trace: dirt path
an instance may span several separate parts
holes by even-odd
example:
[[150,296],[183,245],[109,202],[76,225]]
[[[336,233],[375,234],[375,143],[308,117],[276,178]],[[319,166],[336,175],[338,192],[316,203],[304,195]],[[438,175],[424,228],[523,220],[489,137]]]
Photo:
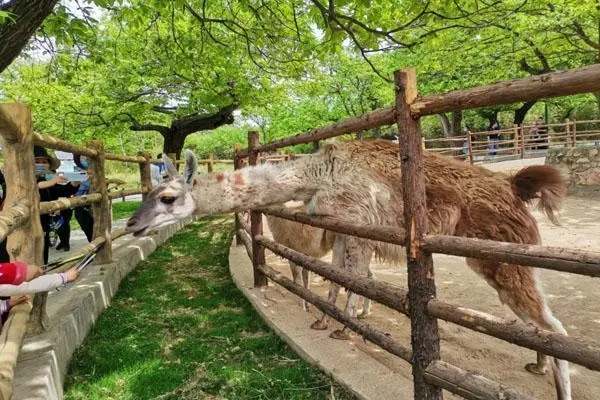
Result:
[[[440,321],[442,358],[462,368],[476,372],[540,399],[556,398],[551,374],[544,376],[535,376],[525,371],[524,364],[535,361],[535,352],[447,323]],[[545,270],[541,270],[540,274],[543,287],[549,299],[551,308],[572,336],[583,336],[600,341],[600,292],[597,279]],[[500,304],[495,291],[469,269],[462,258],[442,255],[434,256],[438,297],[447,302],[487,312],[500,317],[517,319],[508,308]],[[574,199],[567,199],[560,219],[563,226],[552,226],[541,213],[536,212],[544,244],[595,251],[600,251],[600,202]],[[409,320],[405,317],[376,303],[368,323],[390,334],[403,344],[410,344]],[[583,367],[571,364],[573,398],[579,400],[592,400],[600,398],[600,372],[590,371]],[[405,377],[410,377],[411,373],[407,365],[359,338],[354,338],[355,345],[372,354],[391,369]],[[405,267],[375,264],[373,268],[376,279],[406,287]],[[312,276],[313,291],[325,296],[329,285],[317,276]],[[267,262],[289,275],[287,264],[270,253]],[[337,305],[343,308],[346,298],[341,295]],[[319,315],[317,311],[312,311],[315,317]]]

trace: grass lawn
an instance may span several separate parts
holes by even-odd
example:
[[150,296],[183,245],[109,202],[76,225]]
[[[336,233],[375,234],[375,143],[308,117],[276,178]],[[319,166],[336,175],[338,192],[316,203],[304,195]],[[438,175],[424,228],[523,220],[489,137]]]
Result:
[[65,384],[65,399],[99,399],[170,399],[174,400],[211,399],[354,399],[317,369],[304,362],[276,335],[270,331],[231,280],[228,270],[228,251],[233,231],[233,217],[219,217],[205,218],[188,226],[159,248],[124,279],[109,308],[99,318],[82,345],[75,353],[70,363]]

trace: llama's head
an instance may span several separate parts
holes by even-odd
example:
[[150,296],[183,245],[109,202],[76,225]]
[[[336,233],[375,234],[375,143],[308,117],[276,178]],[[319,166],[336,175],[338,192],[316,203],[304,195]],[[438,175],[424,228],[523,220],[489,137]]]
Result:
[[166,169],[167,175],[164,181],[147,194],[146,198],[141,206],[128,221],[126,229],[127,233],[133,233],[134,236],[144,235],[152,229],[161,227],[175,222],[193,215],[195,208],[194,202],[190,193],[190,189],[197,172],[198,166],[196,157],[192,151],[186,150],[186,156],[184,172],[181,176],[169,157],[163,155],[163,160]]

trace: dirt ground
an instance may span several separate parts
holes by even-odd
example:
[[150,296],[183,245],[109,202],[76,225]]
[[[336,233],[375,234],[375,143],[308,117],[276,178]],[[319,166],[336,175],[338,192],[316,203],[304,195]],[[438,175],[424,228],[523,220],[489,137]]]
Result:
[[[535,362],[535,352],[502,341],[440,320],[442,359],[470,371],[476,372],[539,399],[554,399],[555,395],[552,373],[542,376],[532,375],[523,368],[526,363]],[[572,336],[590,338],[600,343],[600,292],[597,288],[600,281],[593,278],[546,270],[540,270],[541,281],[550,303],[550,308]],[[510,310],[499,302],[496,292],[470,270],[462,258],[435,254],[434,259],[438,297],[447,302],[483,311],[508,319],[517,319]],[[535,212],[545,245],[600,251],[600,201],[594,201],[570,198],[565,202],[560,219],[562,226],[553,226],[541,213]],[[409,321],[406,317],[379,304],[374,304],[373,312],[366,321],[371,325],[389,334],[401,343],[410,345],[410,330]],[[600,398],[600,374],[577,365],[571,364],[573,400],[594,400]],[[357,346],[370,353],[400,375],[411,377],[409,365],[355,336],[353,340]],[[406,267],[381,264],[373,264],[372,268],[376,279],[406,287]],[[314,274],[311,279],[313,290],[325,297],[329,284]],[[288,264],[270,253],[267,262],[289,275]],[[338,300],[338,306],[344,307],[346,298],[343,294]],[[312,312],[317,319],[319,312],[313,308]],[[448,394],[444,398],[449,399],[456,398]],[[335,321],[330,328],[336,328]],[[286,292],[285,296],[294,296]]]

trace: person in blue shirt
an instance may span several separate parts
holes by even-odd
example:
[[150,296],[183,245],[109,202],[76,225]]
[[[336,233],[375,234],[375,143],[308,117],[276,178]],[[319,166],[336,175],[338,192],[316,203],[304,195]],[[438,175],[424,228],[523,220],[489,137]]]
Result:
[[[94,220],[90,204],[85,206],[74,208],[74,215],[86,237],[89,243],[93,238],[93,230]],[[86,179],[81,182],[75,195],[76,196],[81,196],[89,194],[90,190],[90,186],[89,173]],[[82,170],[87,171],[88,169],[88,164],[87,159],[78,154],[74,154],[74,161],[76,166]]]

